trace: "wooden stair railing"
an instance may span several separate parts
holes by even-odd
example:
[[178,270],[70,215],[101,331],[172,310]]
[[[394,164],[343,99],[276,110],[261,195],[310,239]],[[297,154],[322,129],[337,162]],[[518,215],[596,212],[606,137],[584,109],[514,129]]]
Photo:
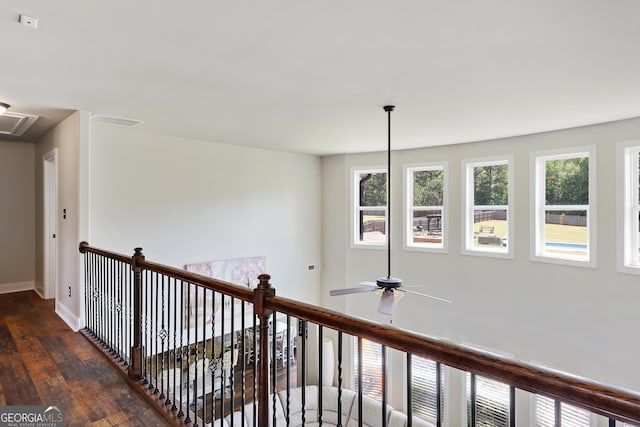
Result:
[[[257,382],[257,426],[269,426],[269,384],[271,367],[268,358],[260,356],[270,354],[269,341],[269,321],[273,313],[279,313],[356,337],[367,339],[408,354],[426,358],[469,373],[483,376],[534,394],[544,396],[582,408],[610,419],[610,425],[614,425],[616,420],[640,425],[640,393],[619,388],[507,358],[382,324],[353,317],[334,311],[275,295],[275,289],[271,287],[268,275],[260,275],[260,285],[253,290],[146,260],[140,248],[136,248],[134,256],[130,257],[90,246],[83,241],[79,247],[81,254],[91,253],[130,265],[134,273],[133,294],[133,336],[130,352],[132,362],[126,372],[134,384],[140,385],[143,347],[141,308],[142,302],[139,283],[142,271],[150,271],[193,284],[253,304],[255,314],[260,319]],[[160,405],[160,411],[164,413],[167,419],[176,424],[192,423],[190,417],[182,418]],[[92,342],[101,341],[100,345],[104,350],[105,345],[90,327],[92,322],[89,318],[84,333]],[[85,276],[90,276],[91,263],[85,263]],[[86,304],[92,304],[88,296]],[[112,351],[106,351],[113,358]]]

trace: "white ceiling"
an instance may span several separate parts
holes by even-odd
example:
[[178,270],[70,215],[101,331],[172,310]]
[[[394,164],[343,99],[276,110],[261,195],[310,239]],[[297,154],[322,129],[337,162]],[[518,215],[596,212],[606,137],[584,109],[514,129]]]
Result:
[[[640,116],[640,0],[406,0],[243,1],[191,0],[187,2],[136,0],[3,0],[0,5],[0,100],[14,104],[78,110],[145,121],[135,129],[218,142],[321,155],[386,149],[386,116],[381,107],[389,102],[398,106],[393,116],[393,148],[408,148],[474,141],[559,129]],[[16,22],[20,13],[40,19],[37,31]]]

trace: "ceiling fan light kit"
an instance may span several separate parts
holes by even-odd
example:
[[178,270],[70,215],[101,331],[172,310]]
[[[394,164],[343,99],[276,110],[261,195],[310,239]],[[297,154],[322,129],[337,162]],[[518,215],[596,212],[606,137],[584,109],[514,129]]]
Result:
[[387,225],[386,233],[387,247],[387,276],[376,279],[376,282],[362,282],[359,287],[330,290],[330,295],[333,296],[376,291],[380,296],[380,300],[378,311],[383,314],[392,315],[394,305],[398,302],[405,292],[422,296],[444,302],[451,302],[444,299],[412,291],[403,288],[403,280],[399,278],[391,276],[391,179],[391,113],[396,107],[392,105],[386,105],[382,108],[387,112],[388,118],[387,169]]

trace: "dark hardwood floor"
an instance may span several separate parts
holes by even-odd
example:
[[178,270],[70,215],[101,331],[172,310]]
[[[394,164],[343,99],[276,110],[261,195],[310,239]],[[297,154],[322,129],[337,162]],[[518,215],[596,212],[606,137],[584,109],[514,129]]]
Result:
[[164,426],[168,424],[129,384],[109,362],[80,334],[72,331],[54,312],[54,300],[42,300],[34,291],[0,295],[0,406],[19,405],[56,405],[64,409],[65,426]]

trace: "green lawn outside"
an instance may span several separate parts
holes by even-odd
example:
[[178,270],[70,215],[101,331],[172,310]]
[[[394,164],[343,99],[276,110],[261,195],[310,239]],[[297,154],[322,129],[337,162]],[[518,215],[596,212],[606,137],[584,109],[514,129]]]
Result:
[[[547,242],[558,242],[565,243],[586,244],[587,242],[587,227],[553,224],[545,224],[545,234]],[[499,237],[503,237],[507,236],[507,222],[503,220],[494,220],[490,221],[483,221],[474,224],[474,234],[479,233],[480,227],[494,227],[494,231],[493,234]]]

